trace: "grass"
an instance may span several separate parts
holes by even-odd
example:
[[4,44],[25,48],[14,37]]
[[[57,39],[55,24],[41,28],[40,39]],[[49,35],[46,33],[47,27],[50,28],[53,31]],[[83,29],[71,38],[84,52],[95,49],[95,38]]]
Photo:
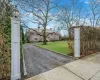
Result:
[[36,44],[36,46],[40,46],[39,47],[47,49],[52,50],[56,52],[58,52],[64,55],[66,55],[72,52],[70,50],[68,47],[68,45],[67,41],[58,41],[56,42],[48,42],[48,44],[46,45],[40,44]]

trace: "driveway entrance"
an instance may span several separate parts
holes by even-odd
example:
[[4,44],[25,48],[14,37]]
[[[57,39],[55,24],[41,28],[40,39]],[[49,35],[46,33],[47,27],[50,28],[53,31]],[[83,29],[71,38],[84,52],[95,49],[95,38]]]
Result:
[[61,66],[46,72],[40,74],[31,78],[25,80],[100,80],[100,53],[95,53],[97,54],[93,54],[81,59],[77,60]]
[[42,73],[48,71],[57,67],[65,64],[75,60],[74,58],[69,56],[65,56],[51,52],[51,51],[44,50],[32,45],[33,44],[25,44],[23,48],[24,58],[26,68],[27,76],[29,77],[37,75]]

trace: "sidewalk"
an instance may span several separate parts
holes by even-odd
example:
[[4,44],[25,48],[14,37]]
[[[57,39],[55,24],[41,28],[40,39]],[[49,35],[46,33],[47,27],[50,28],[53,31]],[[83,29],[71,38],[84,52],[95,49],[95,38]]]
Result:
[[51,70],[38,75],[30,78],[25,80],[100,80],[100,53],[95,53],[97,54],[90,55],[84,58],[77,60],[73,62],[71,62],[62,66],[56,68]]

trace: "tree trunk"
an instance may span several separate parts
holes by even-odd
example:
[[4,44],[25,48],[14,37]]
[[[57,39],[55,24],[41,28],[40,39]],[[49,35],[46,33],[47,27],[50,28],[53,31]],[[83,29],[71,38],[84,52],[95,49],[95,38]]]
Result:
[[71,40],[71,30],[69,28],[68,31],[69,40]]
[[46,39],[46,26],[44,26],[43,37],[43,45],[46,45],[47,44]]

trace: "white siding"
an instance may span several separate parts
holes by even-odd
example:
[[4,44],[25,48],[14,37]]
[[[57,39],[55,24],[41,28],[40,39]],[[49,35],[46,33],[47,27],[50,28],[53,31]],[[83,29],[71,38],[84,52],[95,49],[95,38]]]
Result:
[[[29,36],[29,41],[32,42],[36,42],[43,41],[43,36],[38,35],[35,31],[30,31]],[[57,33],[51,33],[53,34],[49,34],[46,39],[48,41],[58,41],[59,39],[59,34]]]

